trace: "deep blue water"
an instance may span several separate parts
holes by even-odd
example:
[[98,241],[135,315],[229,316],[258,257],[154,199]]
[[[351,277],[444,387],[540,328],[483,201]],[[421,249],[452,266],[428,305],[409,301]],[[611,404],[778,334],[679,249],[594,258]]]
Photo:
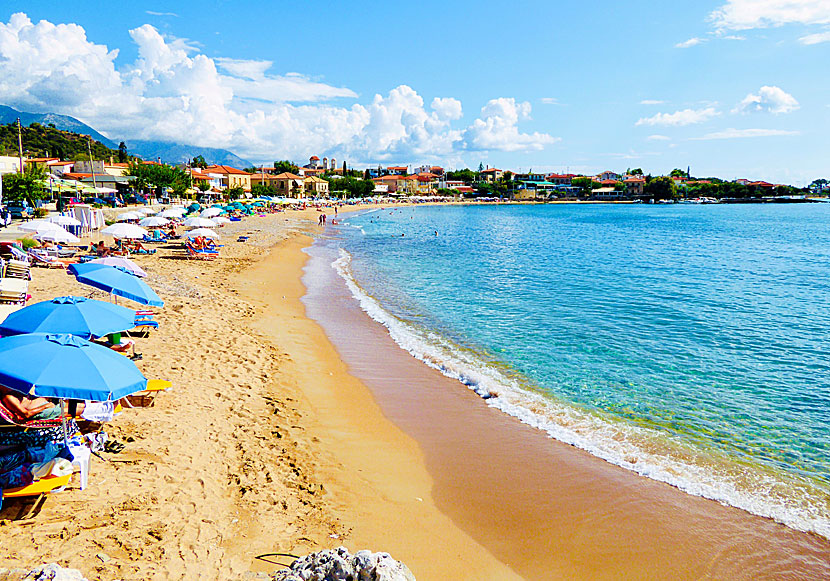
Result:
[[772,517],[796,528],[830,534],[830,205],[547,205],[396,208],[347,217],[339,242],[348,254],[337,264],[370,315],[384,323],[402,347],[481,392],[498,394],[487,402],[614,463],[689,491]]

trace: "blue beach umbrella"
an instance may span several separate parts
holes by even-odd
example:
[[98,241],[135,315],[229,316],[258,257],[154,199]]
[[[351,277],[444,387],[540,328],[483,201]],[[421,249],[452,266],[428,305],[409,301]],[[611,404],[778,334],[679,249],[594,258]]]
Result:
[[35,333],[19,335],[0,339],[0,385],[34,396],[97,401],[113,401],[145,389],[147,381],[133,361],[121,354],[72,335]]
[[144,282],[129,271],[121,267],[90,263],[70,265],[68,271],[76,276],[76,279],[80,282],[118,296],[124,297],[142,304],[157,306],[163,306],[163,302],[157,294]]
[[10,314],[0,325],[0,332],[4,335],[15,335],[27,333],[65,333],[85,338],[98,337],[130,329],[135,326],[135,311],[109,303],[76,296],[63,296],[30,305]]

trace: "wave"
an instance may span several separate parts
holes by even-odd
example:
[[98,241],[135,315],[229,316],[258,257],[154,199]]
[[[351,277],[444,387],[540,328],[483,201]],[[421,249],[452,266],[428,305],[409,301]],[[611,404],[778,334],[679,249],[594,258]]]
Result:
[[672,485],[689,494],[707,498],[778,522],[800,531],[812,532],[830,539],[830,492],[818,483],[756,466],[749,468],[715,451],[702,451],[680,442],[657,430],[628,424],[594,410],[584,409],[536,392],[533,387],[473,351],[461,348],[439,333],[413,325],[391,314],[358,284],[351,272],[351,255],[342,247],[332,266],[344,281],[363,311],[386,328],[394,341],[405,351],[446,376],[457,380],[485,399],[488,405],[517,418],[525,424],[544,431],[552,438],[584,450],[608,462],[649,478]]

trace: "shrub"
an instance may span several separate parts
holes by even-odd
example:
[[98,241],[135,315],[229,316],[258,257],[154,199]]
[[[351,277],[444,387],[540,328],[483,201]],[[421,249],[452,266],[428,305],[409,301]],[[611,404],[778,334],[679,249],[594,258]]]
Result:
[[32,238],[22,238],[17,240],[18,244],[24,249],[22,250],[28,250],[32,248],[39,247],[40,245],[38,241]]
[[42,208],[38,208],[34,209],[33,213],[33,217],[37,219],[45,218],[48,214],[48,210],[44,208],[40,207]]

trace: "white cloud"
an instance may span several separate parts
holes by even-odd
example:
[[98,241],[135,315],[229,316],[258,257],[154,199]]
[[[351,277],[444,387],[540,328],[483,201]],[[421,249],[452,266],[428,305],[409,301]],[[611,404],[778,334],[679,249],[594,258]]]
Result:
[[364,160],[379,160],[393,157],[456,160],[467,148],[511,151],[540,149],[557,139],[544,133],[520,133],[518,123],[529,118],[530,105],[509,99],[492,100],[468,128],[451,126],[463,117],[462,102],[450,97],[433,99],[428,108],[415,90],[403,84],[382,95],[375,95],[369,104],[334,105],[331,99],[357,99],[355,91],[321,82],[296,73],[271,74],[271,61],[213,58],[202,53],[194,42],[164,36],[148,24],[129,31],[139,53],[134,63],[116,66],[118,51],[88,40],[84,29],[76,24],[33,23],[24,13],[13,14],[7,23],[0,22],[0,93],[5,103],[25,110],[54,112],[75,116],[115,139],[169,140],[203,146],[227,148],[254,161],[282,158],[304,159],[310,152]]
[[641,101],[640,102],[641,105],[657,105],[664,104],[664,101],[660,100],[646,99]]
[[480,118],[475,120],[466,130],[463,135],[466,149],[475,150],[497,150],[504,151],[541,150],[546,146],[560,140],[544,133],[523,134],[518,131],[518,121],[530,119],[531,105],[527,102],[517,102],[512,98],[500,98],[491,100],[482,108]]
[[645,125],[652,126],[682,126],[704,122],[720,114],[714,107],[707,107],[703,109],[688,109],[677,111],[673,113],[659,113],[651,117],[639,119],[636,123],[637,126]]
[[757,94],[749,93],[733,111],[733,113],[768,112],[778,114],[791,112],[799,108],[799,103],[794,97],[776,86],[762,86]]
[[671,139],[670,137],[663,135],[658,134],[654,134],[647,137],[648,140],[655,141],[670,141]]
[[541,104],[552,105],[558,105],[560,104],[557,98],[549,97],[544,97],[540,99]]
[[717,29],[744,30],[791,24],[801,24],[806,25],[830,23],[830,3],[826,0],[728,0],[725,4],[711,13],[709,17]]
[[698,37],[692,37],[685,41],[675,44],[675,48],[687,48],[698,45],[707,41],[707,39],[703,39]]
[[824,32],[811,34],[798,38],[799,42],[805,45],[812,45],[826,42],[830,42],[830,31],[826,31]]
[[148,10],[144,12],[149,15],[156,16],[165,16],[178,17],[178,14],[171,12],[160,12]]
[[797,135],[801,132],[796,131],[769,129],[737,129],[731,128],[722,131],[709,133],[701,137],[691,138],[694,140],[717,140],[728,139],[751,138],[761,137],[790,136]]

